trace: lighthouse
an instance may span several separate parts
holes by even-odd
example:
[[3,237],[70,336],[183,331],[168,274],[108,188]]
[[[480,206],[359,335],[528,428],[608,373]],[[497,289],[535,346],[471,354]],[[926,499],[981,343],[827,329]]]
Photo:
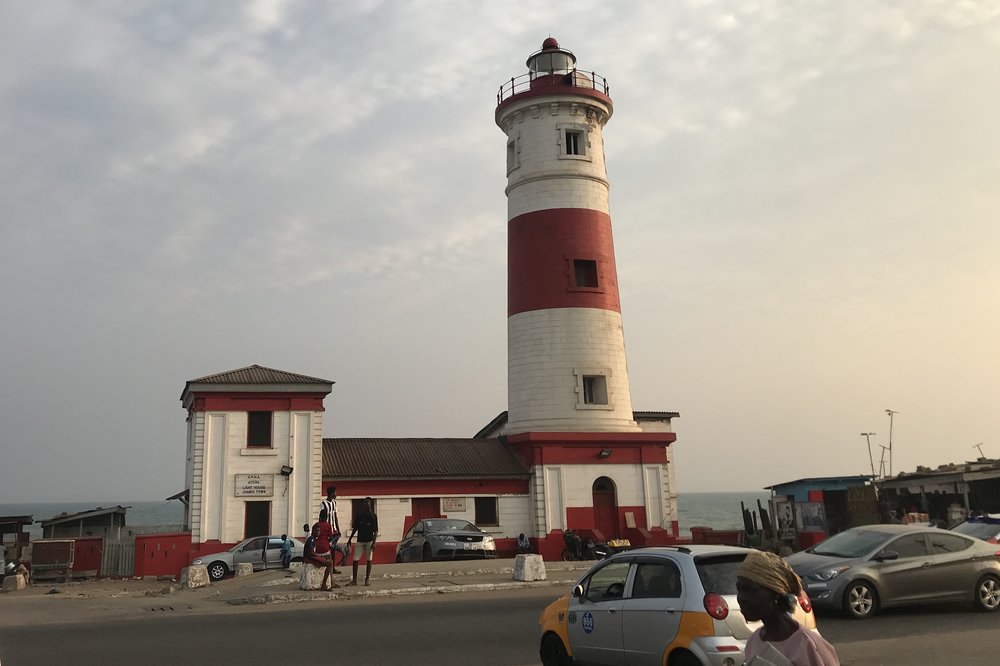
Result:
[[614,111],[607,81],[596,74],[577,71],[575,55],[550,37],[527,60],[528,74],[513,79],[501,92],[495,120],[507,136],[508,260],[508,432],[549,431],[638,432],[632,412],[609,203],[609,190],[602,131]]
[[526,61],[528,71],[505,82],[498,91],[495,121],[506,136],[506,192],[508,204],[508,411],[501,433],[531,467],[533,520],[540,550],[554,555],[561,546],[563,529],[589,532],[598,539],[629,534],[641,544],[663,543],[677,535],[676,502],[669,446],[676,439],[669,423],[675,412],[634,412],[630,392],[610,210],[603,130],[614,112],[608,81],[600,75],[578,69],[576,56],[550,36]]

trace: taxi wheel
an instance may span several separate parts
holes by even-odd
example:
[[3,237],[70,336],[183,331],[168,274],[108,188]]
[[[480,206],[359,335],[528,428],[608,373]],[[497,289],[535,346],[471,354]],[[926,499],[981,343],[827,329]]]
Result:
[[975,596],[976,608],[983,611],[990,612],[996,611],[1000,606],[1000,579],[991,575],[986,575],[981,578],[976,586]]
[[572,666],[574,663],[573,659],[568,654],[564,645],[559,637],[552,633],[547,633],[541,642],[540,655],[543,666]]
[[672,654],[669,661],[669,666],[702,666],[701,661],[693,654],[685,650]]
[[868,583],[861,581],[853,581],[847,588],[844,594],[844,607],[850,617],[854,619],[865,619],[874,615],[878,606],[878,600],[876,592]]

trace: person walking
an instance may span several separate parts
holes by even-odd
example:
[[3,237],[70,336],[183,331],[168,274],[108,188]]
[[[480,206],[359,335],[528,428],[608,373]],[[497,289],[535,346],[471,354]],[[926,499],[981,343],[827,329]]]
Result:
[[805,629],[790,614],[802,589],[800,580],[785,560],[774,553],[750,550],[737,572],[737,600],[744,617],[749,622],[762,621],[763,625],[752,634],[746,643],[744,666],[840,666],[839,659],[833,646],[815,631]]
[[378,520],[373,508],[373,501],[371,497],[365,497],[363,504],[363,508],[358,515],[354,516],[351,523],[352,531],[347,541],[348,547],[356,534],[358,539],[353,551],[352,580],[347,586],[357,586],[359,563],[363,555],[367,557],[366,563],[365,586],[370,585],[370,579],[372,568],[372,561],[378,530]]

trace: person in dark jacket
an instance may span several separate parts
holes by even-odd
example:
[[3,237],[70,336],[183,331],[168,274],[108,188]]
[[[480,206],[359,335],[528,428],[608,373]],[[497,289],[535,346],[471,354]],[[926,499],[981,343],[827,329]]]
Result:
[[378,520],[373,508],[373,501],[371,497],[366,497],[364,501],[364,507],[351,521],[352,531],[347,541],[348,547],[356,534],[358,539],[353,551],[352,581],[347,585],[352,586],[357,585],[359,564],[361,557],[366,556],[366,573],[364,585],[369,586],[372,567],[372,561],[378,530]]

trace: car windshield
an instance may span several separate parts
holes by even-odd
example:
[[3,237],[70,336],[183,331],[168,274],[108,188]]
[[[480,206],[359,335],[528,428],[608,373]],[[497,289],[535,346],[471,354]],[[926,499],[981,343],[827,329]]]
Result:
[[834,557],[851,558],[861,557],[894,535],[879,531],[865,530],[847,530],[829,538],[805,552]]
[[955,532],[969,536],[985,540],[997,537],[1000,533],[1000,521],[994,522],[966,521],[952,528]]
[[438,519],[436,520],[426,520],[424,524],[426,532],[463,531],[479,531],[476,526],[467,521],[455,519]]
[[695,565],[706,594],[735,595],[737,574],[739,568],[745,557],[745,553],[720,556],[706,556],[695,558]]

